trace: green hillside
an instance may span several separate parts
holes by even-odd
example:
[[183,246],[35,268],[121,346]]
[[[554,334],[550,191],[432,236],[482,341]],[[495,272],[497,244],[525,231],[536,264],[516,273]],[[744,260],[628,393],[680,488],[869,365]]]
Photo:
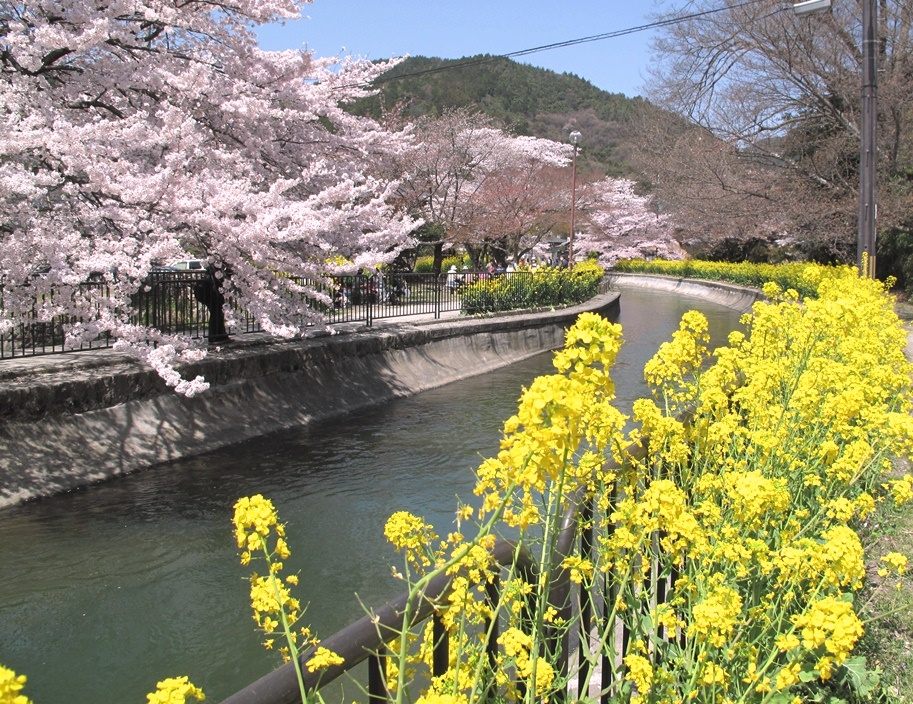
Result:
[[[534,67],[503,58],[482,55],[453,60],[423,57],[409,58],[384,75],[379,83],[380,94],[357,105],[356,112],[379,116],[383,108],[402,102],[409,117],[437,113],[449,108],[474,106],[500,121],[516,133],[566,141],[570,130],[579,130],[583,135],[581,157],[600,170],[616,175],[626,172],[627,135],[631,116],[638,105],[643,105],[643,100],[601,90],[578,76]],[[467,62],[480,62],[465,66],[455,66]]]

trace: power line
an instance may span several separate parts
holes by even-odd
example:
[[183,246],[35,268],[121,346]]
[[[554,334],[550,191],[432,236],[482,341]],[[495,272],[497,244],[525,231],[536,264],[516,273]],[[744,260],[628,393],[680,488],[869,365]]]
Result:
[[[600,41],[673,25],[719,13],[757,4],[769,0],[744,0],[743,2],[690,14],[667,18],[649,23],[603,33],[537,46],[497,55],[450,63],[444,65],[391,76],[381,76],[373,80],[373,85],[467,67],[491,63],[502,59],[519,57],[553,49]],[[337,87],[340,88],[358,87],[364,84],[351,84]]]

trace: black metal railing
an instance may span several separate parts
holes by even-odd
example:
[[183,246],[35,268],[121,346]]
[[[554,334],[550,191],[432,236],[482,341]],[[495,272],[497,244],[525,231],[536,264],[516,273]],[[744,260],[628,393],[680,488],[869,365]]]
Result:
[[[546,631],[546,647],[562,678],[568,678],[572,658],[576,657],[577,677],[568,686],[587,698],[592,685],[598,685],[600,704],[609,704],[624,680],[624,658],[629,652],[632,631],[627,619],[643,617],[641,613],[622,615],[613,608],[620,591],[609,573],[594,581],[592,588],[572,583],[570,571],[561,566],[566,557],[576,554],[595,562],[594,522],[596,501],[594,496],[581,491],[569,498],[556,541],[548,582],[549,586],[548,604],[556,609],[559,621],[576,624],[574,629],[553,627]],[[430,618],[433,622],[432,676],[444,675],[449,665],[449,640],[436,606],[444,600],[450,591],[452,575],[442,574],[431,580],[417,603],[409,605],[410,623],[403,623],[409,595],[404,595],[321,641],[320,645],[340,655],[344,663],[311,674],[306,667],[314,649],[301,653],[300,660],[306,691],[320,690],[364,662],[368,661],[367,686],[369,704],[385,704],[391,700],[386,674],[387,644],[400,637],[404,629],[414,627]],[[223,700],[222,704],[295,704],[301,701],[293,663],[287,663]],[[662,575],[660,571],[659,535],[653,535],[653,555],[641,588],[648,596],[642,603],[647,608],[665,603],[675,584],[676,574]],[[502,568],[511,566],[530,584],[538,587],[537,568],[525,547],[499,538],[492,552],[493,558]],[[600,640],[600,652],[591,653],[591,636],[595,611],[601,604],[603,629],[610,633],[608,644]],[[486,648],[492,667],[496,661],[499,631],[497,621],[486,625]],[[498,579],[486,587],[486,600],[494,610],[501,599]],[[641,460],[646,457],[645,445],[632,448],[631,458]],[[604,516],[610,516],[619,497],[615,492]],[[552,701],[567,701],[567,690],[556,694]],[[675,636],[662,630],[658,636],[667,641]],[[599,681],[595,683],[596,663],[601,671]],[[684,632],[676,634],[683,643]]]
[[[404,627],[417,625],[430,618],[434,619],[434,634],[433,675],[443,674],[449,666],[448,643],[442,623],[434,607],[449,593],[452,575],[441,574],[430,581],[418,601],[410,610],[412,614],[411,623],[403,624],[403,616],[406,611],[408,595],[404,595],[362,618],[321,641],[320,645],[341,656],[345,662],[316,672],[309,672],[304,664],[313,652],[309,651],[301,655],[303,681],[308,692],[321,689],[364,662],[368,662],[368,694],[371,701],[387,701],[389,688],[386,681],[387,644],[400,636]],[[290,704],[301,703],[295,670],[291,663],[287,663],[224,700],[223,704]],[[493,557],[499,565],[516,565],[522,573],[525,569],[528,581],[533,582],[533,562],[528,554],[510,541],[498,540],[493,550]],[[489,629],[488,648],[492,653],[497,647],[497,628]]]
[[[501,300],[496,310],[530,307],[530,298],[523,293],[530,288],[537,271],[524,270],[513,272],[495,273],[464,271],[439,274],[427,273],[378,273],[371,275],[340,276],[317,280],[293,279],[326,296],[327,303],[312,298],[306,304],[331,324],[362,322],[370,327],[374,320],[423,315],[439,318],[442,314],[466,309],[466,294],[473,298],[473,313],[488,312],[484,297],[480,298],[476,284],[497,279],[507,291],[516,292],[516,299]],[[208,336],[210,312],[200,292],[210,275],[204,271],[151,272],[140,289],[130,297],[131,322],[160,330],[165,333],[204,339]],[[65,348],[65,332],[68,327],[86,320],[63,315],[49,316],[42,314],[43,306],[54,303],[54,294],[45,294],[44,298],[33,300],[30,314],[10,331],[0,336],[0,359],[110,347],[114,339],[106,333],[70,349]],[[233,322],[226,331],[231,335],[262,332],[255,317],[229,298]],[[110,290],[105,283],[87,282],[78,286],[80,293],[90,298],[97,291],[99,301],[109,299]],[[607,290],[604,280],[599,285],[599,293]],[[0,286],[0,310],[3,305],[3,290]]]

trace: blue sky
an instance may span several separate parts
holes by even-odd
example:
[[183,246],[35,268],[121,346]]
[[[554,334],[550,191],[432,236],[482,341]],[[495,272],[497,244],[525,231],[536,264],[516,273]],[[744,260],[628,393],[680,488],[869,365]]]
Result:
[[[453,2],[434,0],[319,0],[305,8],[306,18],[283,26],[270,25],[257,32],[263,49],[308,48],[320,57],[345,53],[375,59],[407,54],[453,58],[482,53],[501,54],[536,46],[647,24],[653,2],[608,0],[574,0],[562,3],[533,0],[464,0]],[[649,58],[649,31],[566,48],[554,49],[522,57],[519,61],[561,72],[573,72],[603,89],[632,96],[641,94]]]

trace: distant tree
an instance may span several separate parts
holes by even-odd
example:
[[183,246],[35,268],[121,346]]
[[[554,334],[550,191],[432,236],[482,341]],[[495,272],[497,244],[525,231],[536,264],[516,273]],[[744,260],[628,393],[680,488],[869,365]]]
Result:
[[[434,248],[434,269],[439,272],[445,245],[460,244],[468,249],[478,263],[480,254],[494,242],[516,234],[515,230],[491,232],[490,227],[504,228],[512,208],[516,214],[516,203],[511,201],[503,186],[508,175],[531,177],[541,168],[567,164],[570,146],[532,137],[515,137],[496,126],[492,118],[468,109],[447,110],[439,117],[420,117],[408,130],[413,139],[411,148],[397,153],[389,166],[392,172],[401,174],[399,196],[403,205],[415,215],[436,226],[425,230],[437,236],[431,243]],[[548,207],[547,203],[540,203],[539,208]],[[533,204],[527,197],[527,208]]]
[[476,251],[475,259],[494,258],[503,263],[509,260],[517,262],[563,225],[568,220],[570,191],[568,168],[536,158],[518,159],[518,164],[492,172],[476,193],[473,219],[460,239],[468,249]]
[[[291,336],[319,317],[308,302],[327,298],[298,277],[322,277],[341,256],[354,267],[392,260],[416,223],[386,203],[395,187],[374,175],[385,156],[401,148],[403,142],[370,120],[353,116],[343,106],[368,94],[364,87],[390,65],[351,60],[319,59],[300,51],[266,52],[257,48],[254,25],[298,17],[296,0],[174,1],[111,0],[89,3],[79,0],[0,1],[0,109],[5,127],[0,134],[0,282],[3,298],[0,331],[8,330],[26,318],[38,299],[42,319],[61,314],[86,319],[67,328],[68,345],[109,332],[118,338],[117,346],[145,358],[178,391],[189,395],[206,388],[203,381],[181,379],[173,364],[202,356],[187,339],[166,335],[133,319],[131,301],[155,263],[194,256],[204,259],[212,274],[210,300],[234,299],[271,334]],[[81,286],[90,276],[108,287]]]
[[[860,113],[861,11],[857,3],[835,0],[832,13],[801,18],[777,0],[762,0],[665,27],[653,46],[657,62],[649,87],[653,102],[681,116],[678,120],[657,110],[646,110],[639,130],[638,159],[659,197],[682,214],[682,220],[717,237],[765,235],[798,242],[824,258],[852,255],[857,198]],[[911,204],[913,161],[913,16],[907,0],[880,0],[879,107],[879,228],[889,228],[904,220]],[[667,2],[663,18],[719,7],[718,1]]]
[[656,212],[652,196],[637,195],[635,182],[627,179],[607,178],[585,185],[581,195],[580,204],[582,227],[576,246],[582,255],[596,255],[602,264],[610,265],[620,259],[656,257],[670,259],[682,258],[685,253],[673,235],[674,228],[670,216]]

